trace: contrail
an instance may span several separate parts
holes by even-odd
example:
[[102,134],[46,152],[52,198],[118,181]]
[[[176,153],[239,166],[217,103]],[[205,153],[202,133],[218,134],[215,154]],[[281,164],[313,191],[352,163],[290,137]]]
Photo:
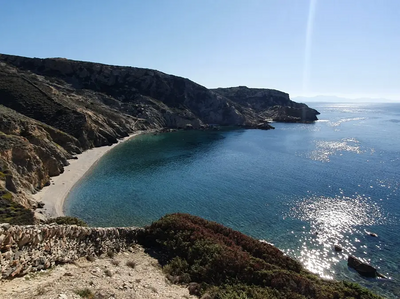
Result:
[[310,0],[308,16],[306,32],[306,39],[304,55],[303,78],[303,93],[307,93],[308,92],[310,71],[310,59],[311,53],[312,35],[314,23],[316,8],[317,0]]

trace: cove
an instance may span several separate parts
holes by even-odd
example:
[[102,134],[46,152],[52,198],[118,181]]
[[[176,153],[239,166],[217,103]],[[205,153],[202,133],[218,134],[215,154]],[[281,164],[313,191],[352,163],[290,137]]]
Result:
[[[355,281],[389,297],[399,290],[391,283],[398,280],[397,252],[400,227],[398,217],[399,206],[398,195],[400,176],[397,170],[400,166],[398,141],[390,137],[397,132],[399,124],[392,121],[400,110],[384,106],[364,106],[322,105],[317,108],[325,118],[313,124],[296,124],[274,123],[276,129],[268,131],[236,129],[232,128],[219,131],[184,131],[154,135],[140,135],[122,144],[105,155],[73,189],[66,200],[65,214],[81,218],[94,226],[145,226],[168,213],[185,212],[218,222],[256,238],[269,241],[290,255],[300,260],[307,268],[323,277]],[[361,279],[358,274],[348,270],[346,261],[349,253],[369,260],[391,279],[384,287],[381,282]],[[332,250],[334,244],[339,244],[345,248],[344,253],[337,253]],[[375,231],[380,237],[373,239],[366,235],[365,231]]]

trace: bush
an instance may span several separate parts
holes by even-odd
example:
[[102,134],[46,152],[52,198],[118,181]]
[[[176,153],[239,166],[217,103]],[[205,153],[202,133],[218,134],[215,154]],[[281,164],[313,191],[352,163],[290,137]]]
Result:
[[78,290],[75,291],[75,293],[81,297],[84,298],[88,299],[92,299],[94,298],[94,294],[93,293],[90,289],[86,288]]
[[127,266],[133,269],[136,267],[136,263],[133,261],[127,261],[126,264]]
[[48,224],[55,223],[61,225],[74,225],[86,227],[88,226],[87,223],[80,219],[75,217],[66,216],[62,216],[62,217],[53,218],[46,221],[45,223]]
[[6,190],[0,188],[0,223],[9,223],[15,225],[29,225],[35,223],[34,214],[32,211],[13,201],[12,200],[12,194]]
[[300,263],[288,257],[275,247],[252,238],[214,222],[208,221],[192,215],[178,213],[165,216],[147,227],[139,241],[146,247],[157,249],[163,253],[164,271],[175,281],[183,283],[196,282],[201,284],[201,295],[207,294],[212,298],[333,298],[339,298],[350,296],[361,299],[372,298],[379,298],[367,290],[355,285],[323,280],[303,269]]

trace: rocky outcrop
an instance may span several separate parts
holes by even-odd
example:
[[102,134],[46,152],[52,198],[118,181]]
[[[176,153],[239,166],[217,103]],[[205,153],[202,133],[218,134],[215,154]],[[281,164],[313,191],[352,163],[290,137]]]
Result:
[[187,79],[167,74],[154,70],[140,68],[115,66],[57,58],[49,59],[30,58],[0,54],[0,172],[8,172],[6,184],[2,183],[0,187],[12,193],[12,197],[28,209],[36,206],[29,195],[49,183],[49,177],[60,174],[72,156],[89,148],[116,143],[118,138],[124,137],[135,131],[149,129],[163,131],[173,129],[195,129],[214,128],[219,125],[231,125],[268,130],[273,128],[268,121],[307,122],[316,120],[317,111],[306,106],[290,100],[288,94],[274,90],[239,87],[210,90]]
[[99,102],[97,98],[103,96],[95,92],[82,90],[76,90],[65,83],[60,84],[54,83],[54,79],[47,78],[24,71],[18,69],[3,62],[0,66],[0,104],[12,109],[28,117],[42,122],[74,137],[79,141],[79,145],[82,149],[86,149],[96,146],[108,145],[117,142],[117,138],[124,137],[135,129],[138,120],[130,116],[112,110]]
[[281,122],[312,122],[318,120],[317,115],[320,113],[314,109],[308,107],[306,104],[298,103],[291,101],[288,94],[277,90],[254,88],[249,88],[245,86],[240,86],[238,87],[213,89],[213,91],[248,109],[252,113],[264,119]]
[[81,257],[92,257],[126,250],[136,243],[138,233],[143,229],[137,228],[94,228],[53,224],[49,225],[27,226],[11,226],[8,224],[0,224],[0,250],[1,278],[12,278],[18,276],[22,276],[28,273],[52,267],[57,264],[73,262]]
[[16,195],[15,200],[22,205],[26,207],[33,207],[35,203],[31,201],[28,193],[34,193],[49,183],[50,176],[54,176],[58,175],[64,171],[64,166],[69,164],[68,159],[71,159],[75,153],[80,153],[82,149],[78,140],[66,133],[27,117],[0,105],[0,172],[8,174],[4,176],[5,183],[3,187]]
[[381,274],[372,266],[368,264],[363,262],[359,259],[354,256],[349,256],[348,259],[348,266],[354,269],[361,275],[367,277],[380,277],[385,278],[385,276]]
[[[80,101],[92,104],[97,103],[103,105],[103,111],[95,111],[99,114],[110,107],[123,113],[146,120],[148,125],[176,128],[182,127],[182,124],[191,124],[196,129],[205,124],[234,125],[256,125],[265,120],[266,116],[274,115],[278,120],[280,114],[288,116],[288,122],[296,118],[299,121],[312,121],[318,119],[314,116],[319,113],[304,104],[298,104],[290,100],[288,95],[280,91],[265,89],[252,89],[244,87],[224,88],[210,90],[187,79],[148,69],[114,66],[63,59],[48,59],[30,58],[7,55],[0,55],[0,61],[24,73],[24,79],[38,87],[47,99],[51,98],[56,102],[73,110],[77,101],[71,94],[80,95]],[[64,97],[70,93],[68,106],[62,98],[57,98],[54,89],[59,92],[62,86]],[[69,116],[78,118],[69,110],[62,112]],[[277,110],[277,107],[289,107],[289,110]],[[69,128],[71,132],[66,131],[76,137],[73,133],[73,128]],[[43,89],[39,86],[44,84],[48,87]],[[304,113],[298,113],[296,109],[301,109]],[[274,112],[266,113],[274,107]],[[95,107],[85,107],[91,110]],[[31,73],[36,74],[32,78]]]

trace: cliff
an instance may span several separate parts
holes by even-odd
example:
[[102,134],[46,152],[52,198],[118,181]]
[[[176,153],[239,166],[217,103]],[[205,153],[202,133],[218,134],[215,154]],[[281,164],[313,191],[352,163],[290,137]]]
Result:
[[317,115],[320,113],[314,109],[310,108],[305,104],[291,101],[288,94],[277,90],[253,88],[248,88],[244,86],[238,86],[240,87],[223,88],[213,89],[214,92],[223,96],[249,110],[262,119],[270,120],[280,122],[312,122],[318,120]]
[[50,176],[58,175],[64,171],[64,167],[74,155],[90,148],[116,143],[118,139],[138,130],[150,129],[155,130],[187,128],[200,129],[211,125],[231,125],[252,128],[270,129],[269,121],[308,122],[316,120],[317,111],[303,104],[299,104],[290,100],[287,94],[274,90],[239,87],[210,90],[187,79],[167,74],[154,70],[140,68],[115,66],[56,58],[48,59],[30,58],[0,54],[0,196],[0,223],[3,217],[10,222],[10,217],[5,217],[11,210],[11,202],[19,204],[18,208],[35,208],[36,204],[30,195],[49,183]]

